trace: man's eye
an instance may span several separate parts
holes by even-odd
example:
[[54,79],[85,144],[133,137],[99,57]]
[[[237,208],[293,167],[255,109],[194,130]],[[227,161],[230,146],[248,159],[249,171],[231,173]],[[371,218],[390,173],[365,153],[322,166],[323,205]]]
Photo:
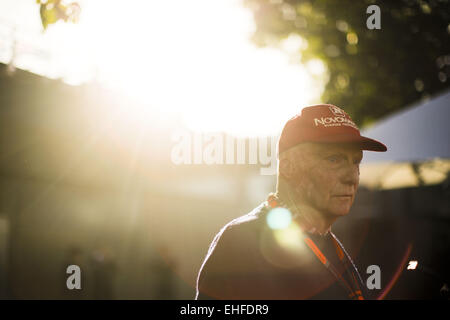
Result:
[[334,156],[330,156],[326,158],[327,160],[328,161],[333,164],[339,163],[339,162],[341,159],[341,157],[337,155],[332,155]]

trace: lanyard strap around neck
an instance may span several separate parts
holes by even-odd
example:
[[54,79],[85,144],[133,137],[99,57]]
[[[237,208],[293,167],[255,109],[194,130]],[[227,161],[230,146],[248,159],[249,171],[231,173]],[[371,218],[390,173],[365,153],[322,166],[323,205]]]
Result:
[[[310,237],[303,237],[304,241],[319,260],[344,288],[347,291],[350,298],[356,300],[364,300],[358,281],[357,277],[354,272],[354,270],[349,270],[351,269],[348,261],[350,259],[346,254],[340,244],[332,233],[331,234],[333,243],[336,249],[336,252],[339,259],[344,265],[344,267],[353,285],[353,287],[346,281],[338,271],[334,265],[330,262]],[[284,204],[274,195],[270,195],[267,201],[270,208],[280,207]],[[353,262],[351,262],[351,266],[354,268]]]
[[363,296],[358,283],[356,277],[353,272],[349,270],[349,266],[345,259],[344,253],[337,242],[335,241],[334,237],[332,237],[334,245],[335,245],[339,260],[343,262],[346,270],[353,284],[353,287],[345,280],[335,267],[316,245],[313,240],[309,237],[304,237],[304,241],[319,260],[327,269],[338,281],[344,288],[348,293],[349,297],[356,300],[364,300]]

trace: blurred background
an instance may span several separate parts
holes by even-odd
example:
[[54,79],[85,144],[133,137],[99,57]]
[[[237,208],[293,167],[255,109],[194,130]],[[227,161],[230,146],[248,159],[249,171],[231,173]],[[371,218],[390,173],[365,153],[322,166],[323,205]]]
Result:
[[[447,297],[450,274],[449,132],[450,108],[450,6],[447,0],[352,1],[260,0],[124,1],[88,0],[70,1],[0,0],[0,299],[194,299],[196,277],[211,240],[225,223],[252,210],[275,188],[276,176],[260,170],[269,167],[267,160],[275,151],[268,141],[276,141],[284,122],[310,103],[332,103],[345,109],[366,134],[385,143],[390,150],[384,154],[365,153],[361,169],[361,185],[351,214],[337,222],[334,230],[355,260],[365,280],[368,265],[380,265],[382,288],[372,293],[383,299],[437,299]],[[221,159],[211,164],[204,156],[216,141],[206,134],[228,141],[241,141],[245,159],[241,164],[234,153],[230,162],[216,149]],[[82,267],[82,291],[66,289],[66,267],[72,263]],[[381,29],[368,29],[366,7],[375,4],[380,8]],[[259,137],[270,146],[257,145],[258,161],[251,161],[251,141]],[[187,158],[175,162],[174,151],[185,142]],[[416,270],[407,270],[409,260],[419,261]],[[238,143],[231,148],[237,152]]]

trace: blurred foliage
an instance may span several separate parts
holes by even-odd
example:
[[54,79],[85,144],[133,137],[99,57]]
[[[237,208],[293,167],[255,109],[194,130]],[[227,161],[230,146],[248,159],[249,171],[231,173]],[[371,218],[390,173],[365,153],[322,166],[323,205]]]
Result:
[[[253,36],[254,42],[261,46],[280,45],[282,40],[295,33],[307,40],[308,45],[301,52],[301,61],[305,63],[314,58],[319,58],[327,65],[329,78],[321,101],[342,106],[359,125],[368,125],[373,121],[416,101],[448,88],[450,83],[450,9],[448,0],[385,0],[381,1],[357,0],[243,0],[246,6],[252,10],[256,26],[256,30]],[[381,10],[381,30],[366,28],[366,20],[372,15],[365,12],[370,4],[377,4]]]
[[66,4],[64,0],[36,0],[37,3],[40,4],[40,14],[42,25],[45,31],[47,29],[48,25],[53,24],[60,20],[67,22],[77,23],[79,15],[81,9],[78,3],[74,2]]

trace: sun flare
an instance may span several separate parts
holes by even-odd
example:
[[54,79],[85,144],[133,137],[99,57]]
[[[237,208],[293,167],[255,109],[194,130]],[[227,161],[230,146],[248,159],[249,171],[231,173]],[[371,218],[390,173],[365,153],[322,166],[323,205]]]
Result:
[[[251,12],[242,6],[240,0],[146,1],[119,1],[105,0],[87,1],[79,0],[82,9],[78,24],[58,23],[49,27],[45,34],[39,35],[41,44],[51,51],[51,62],[43,72],[54,77],[61,73],[67,83],[74,84],[95,80],[114,88],[118,88],[152,108],[178,113],[186,126],[195,131],[222,131],[238,136],[277,135],[284,121],[299,111],[302,106],[317,102],[323,90],[326,70],[320,61],[314,61],[305,66],[298,63],[301,50],[307,47],[307,42],[298,36],[289,36],[278,48],[259,48],[252,44],[250,38],[255,28]],[[146,117],[141,108],[127,111],[137,117]],[[35,4],[32,8],[38,18],[38,9]],[[27,67],[33,72],[33,63]]]

